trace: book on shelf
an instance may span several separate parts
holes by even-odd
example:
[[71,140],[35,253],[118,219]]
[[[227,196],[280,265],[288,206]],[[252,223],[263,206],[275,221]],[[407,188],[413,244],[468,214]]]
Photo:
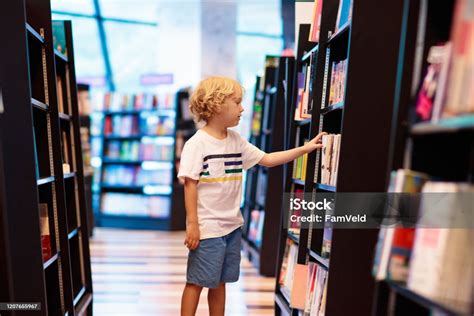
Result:
[[64,23],[63,21],[52,21],[53,44],[54,49],[55,49],[59,52],[67,56],[66,36],[65,32]]
[[335,28],[335,32],[336,32],[352,19],[352,12],[353,0],[339,0],[339,4],[336,22]]
[[61,113],[65,113],[64,108],[65,110],[64,104],[63,85],[63,84],[62,80],[60,76],[57,76],[56,79],[57,98],[58,106],[58,112]]
[[103,183],[110,186],[135,186],[158,185],[170,185],[172,181],[172,175],[169,169],[146,170],[139,166],[115,165],[109,165],[104,168]]
[[305,120],[311,118],[311,107],[312,109],[311,103],[312,103],[310,91],[311,83],[312,83],[311,76],[312,72],[311,59],[309,65],[304,65],[301,73],[298,73],[297,79],[298,87],[298,92],[297,101],[294,119],[297,121]]
[[145,217],[162,218],[169,217],[169,211],[171,202],[169,197],[157,196],[148,196],[136,194],[131,194],[107,192],[102,195],[102,213],[110,215],[141,216]]
[[304,310],[305,306],[305,302],[308,278],[308,265],[304,264],[295,263],[294,268],[292,284],[290,295],[290,307],[302,310]]
[[265,211],[260,211],[260,215],[258,220],[256,237],[255,242],[255,243],[257,247],[261,247],[262,242],[264,225],[265,215]]
[[323,233],[323,237],[321,253],[321,257],[325,258],[329,258],[331,250],[332,240],[332,233],[333,233],[331,224],[326,222]]
[[[306,153],[296,159],[293,165],[293,179],[305,181],[306,177],[307,166],[308,154]],[[309,141],[305,139],[304,144],[305,144]]]
[[451,63],[450,66],[447,87],[448,85],[445,105],[442,116],[449,117],[465,114],[470,114],[474,113],[474,79],[473,71],[474,65],[474,48],[473,31],[474,27],[473,0],[456,0],[450,38],[452,45]]
[[322,147],[321,166],[321,184],[327,185],[336,186],[338,169],[339,157],[341,134],[329,134],[323,136],[322,141],[323,149]]
[[294,269],[296,265],[297,261],[298,247],[291,239],[287,239],[286,245],[281,268],[280,273],[279,283],[280,287],[288,293],[291,291],[293,283]]
[[[389,279],[395,281],[406,281],[408,273],[408,267],[414,240],[414,229],[410,228],[396,227],[382,227],[379,232],[379,235],[374,257],[373,274],[377,280]],[[416,193],[421,192],[424,184],[429,180],[429,175],[407,169],[400,169],[396,171],[392,171],[388,191],[394,193]],[[396,203],[395,209],[400,209],[398,200],[390,203]],[[390,214],[390,209],[386,215],[392,215],[396,216],[401,214]]]
[[142,93],[133,95],[129,94],[124,94],[113,92],[106,92],[102,99],[102,110],[111,112],[132,111],[147,110],[170,109],[174,109],[173,98],[173,94],[169,93],[164,93],[159,95],[148,93]]
[[347,71],[348,59],[346,59],[341,61],[332,63],[331,80],[329,98],[329,106],[344,102],[345,86]]
[[68,163],[64,163],[62,164],[63,174],[66,174],[71,172],[71,168],[69,164]]
[[39,203],[40,226],[41,241],[42,247],[42,251],[43,261],[46,261],[52,257],[51,241],[50,234],[49,221],[48,208],[48,204],[44,203]]
[[315,0],[313,8],[313,15],[312,17],[309,38],[308,40],[311,42],[319,42],[320,34],[321,20],[322,14],[323,0]]
[[327,271],[314,262],[309,262],[308,267],[309,275],[306,286],[306,303],[304,307],[304,315],[309,316],[316,315],[314,316],[324,315],[325,297],[324,293],[326,290],[327,282],[327,278],[328,274]]
[[[472,312],[473,294],[472,281],[474,277],[474,260],[472,244],[474,234],[472,228],[458,228],[452,227],[454,222],[465,219],[465,217],[456,194],[445,194],[442,202],[448,206],[434,216],[422,216],[432,211],[425,203],[423,195],[420,204],[420,220],[415,232],[415,238],[409,269],[407,283],[408,288],[439,303],[448,305],[463,313]],[[421,192],[426,193],[436,192],[447,193],[454,193],[459,192],[474,193],[474,186],[470,183],[438,182],[426,182]],[[430,222],[438,221],[441,216],[445,223],[443,228],[431,228]]]

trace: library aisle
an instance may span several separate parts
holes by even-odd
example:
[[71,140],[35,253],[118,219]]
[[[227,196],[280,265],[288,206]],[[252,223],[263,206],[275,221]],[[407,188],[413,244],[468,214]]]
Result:
[[[123,315],[179,315],[181,295],[185,280],[187,253],[187,249],[183,244],[184,232],[144,231],[103,228],[96,228],[91,243],[91,257],[94,293],[94,315],[103,316],[112,315],[116,316]],[[259,275],[254,267],[243,257],[241,265],[241,277],[238,283],[227,284],[227,294],[226,315],[274,315],[274,300],[273,295],[275,278],[263,277]],[[198,309],[197,316],[208,315],[207,293],[203,291]]]

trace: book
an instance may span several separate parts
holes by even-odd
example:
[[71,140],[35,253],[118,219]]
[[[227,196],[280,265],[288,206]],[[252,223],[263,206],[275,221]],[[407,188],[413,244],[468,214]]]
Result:
[[309,39],[307,39],[311,42],[319,42],[320,35],[320,31],[322,14],[323,0],[317,0],[314,2],[313,11],[313,15],[310,30]]
[[321,164],[321,184],[335,186],[336,184],[339,156],[339,151],[341,138],[340,134],[329,134],[323,136],[322,141],[323,149],[322,147]]
[[58,112],[63,113],[65,113],[64,101],[63,88],[63,84],[62,80],[60,76],[57,76],[56,79],[57,98],[58,108]]
[[340,0],[339,3],[338,11],[335,28],[335,32],[336,32],[343,26],[347,23],[350,22],[352,15],[352,0]]
[[290,307],[298,309],[305,309],[305,301],[307,288],[308,278],[308,265],[296,263],[294,267],[293,277],[292,284],[290,302]]
[[40,230],[42,250],[43,261],[46,261],[52,257],[51,239],[50,234],[49,221],[48,208],[48,204],[44,203],[39,203],[40,226]]

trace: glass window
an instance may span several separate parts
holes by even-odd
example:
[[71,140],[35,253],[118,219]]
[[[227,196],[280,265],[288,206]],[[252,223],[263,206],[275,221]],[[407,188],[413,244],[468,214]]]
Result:
[[154,0],[123,0],[119,1],[115,0],[100,0],[100,7],[102,16],[106,18],[117,18],[129,20],[134,20],[152,22],[157,22],[157,17],[159,2]]
[[75,58],[75,66],[77,81],[80,82],[91,82],[94,88],[105,88],[105,68],[98,30],[98,25],[96,19],[70,16],[61,14],[53,14],[53,20],[72,20],[73,39]]
[[241,0],[238,6],[237,25],[237,29],[239,32],[260,33],[280,36],[282,33],[281,4],[281,0],[261,0],[257,1],[251,0]]
[[93,4],[93,0],[51,0],[51,7],[52,11],[61,12],[79,13],[84,14],[95,15],[95,9]]
[[[110,60],[116,90],[121,92],[132,93],[139,91],[146,91],[148,86],[142,86],[140,82],[141,76],[152,73],[156,73],[159,61],[157,53],[157,45],[153,45],[157,40],[157,27],[142,25],[121,23],[105,21],[105,29],[107,36],[107,41]],[[150,89],[156,88],[152,86]]]

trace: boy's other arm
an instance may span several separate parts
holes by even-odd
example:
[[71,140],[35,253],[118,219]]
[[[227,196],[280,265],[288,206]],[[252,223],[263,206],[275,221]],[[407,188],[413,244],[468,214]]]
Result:
[[265,154],[261,160],[258,164],[266,167],[272,167],[287,163],[307,153],[314,151],[315,149],[322,148],[321,139],[322,141],[322,136],[328,134],[324,132],[319,134],[311,140],[304,145],[299,147],[294,148],[289,150],[270,153]]
[[186,238],[184,244],[191,250],[196,249],[199,245],[200,235],[198,222],[197,209],[197,187],[198,181],[186,177],[184,186],[185,200],[186,216],[187,220],[186,233]]

